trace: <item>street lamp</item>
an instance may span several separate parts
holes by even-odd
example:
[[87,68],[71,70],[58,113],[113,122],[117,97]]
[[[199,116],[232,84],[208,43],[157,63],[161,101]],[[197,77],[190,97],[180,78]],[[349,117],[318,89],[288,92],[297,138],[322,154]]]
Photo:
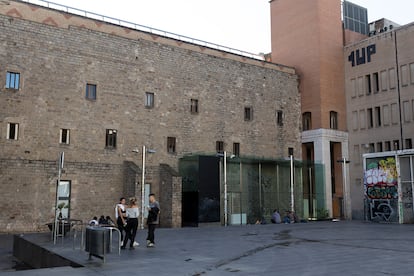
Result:
[[347,186],[346,168],[346,164],[350,163],[351,162],[344,157],[341,159],[336,161],[339,163],[342,163],[343,185],[342,183],[343,193],[343,199],[344,203],[343,206],[344,210],[344,214],[345,218],[350,219],[351,217],[349,213],[350,212],[350,208],[348,207],[350,198],[348,184]]
[[289,149],[288,147],[288,152],[290,159],[290,186],[291,204],[291,212],[294,213],[294,158],[293,153],[294,149],[290,147]]
[[[225,151],[222,153],[218,153],[217,156],[222,157],[223,157],[224,161],[223,164],[224,162],[224,225],[227,226],[228,224],[228,206],[227,187],[227,152]],[[229,156],[230,158],[231,159],[235,157],[235,155],[233,154]]]
[[[141,229],[144,229],[144,223],[145,203],[145,173],[146,157],[146,153],[153,154],[151,153],[156,153],[156,150],[152,149],[147,149],[145,145],[143,145],[142,150],[142,173],[141,178],[142,176],[141,183]],[[132,150],[134,153],[139,153],[139,149],[138,148],[136,148]]]

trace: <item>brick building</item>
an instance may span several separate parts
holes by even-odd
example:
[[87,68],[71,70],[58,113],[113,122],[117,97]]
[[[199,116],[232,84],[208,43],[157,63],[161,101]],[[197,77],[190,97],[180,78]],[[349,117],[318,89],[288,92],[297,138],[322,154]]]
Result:
[[51,221],[54,215],[59,152],[66,152],[62,182],[68,184],[66,198],[71,206],[66,210],[72,218],[87,220],[96,215],[113,215],[113,207],[120,196],[141,196],[141,155],[132,152],[143,145],[156,150],[155,154],[147,155],[146,183],[151,191],[159,195],[162,208],[161,219],[163,226],[181,227],[181,177],[177,174],[179,158],[188,153],[201,152],[214,154],[217,150],[238,151],[237,154],[270,158],[284,158],[290,146],[300,155],[300,100],[297,76],[293,68],[246,57],[215,49],[74,14],[71,10],[61,11],[19,1],[1,1],[0,6],[0,138],[0,219],[1,231],[30,231],[43,229],[44,224]]

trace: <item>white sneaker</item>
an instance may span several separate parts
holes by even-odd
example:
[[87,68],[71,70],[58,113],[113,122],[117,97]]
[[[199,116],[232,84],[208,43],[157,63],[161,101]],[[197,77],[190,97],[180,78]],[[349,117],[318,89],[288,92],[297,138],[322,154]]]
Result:
[[154,243],[150,243],[146,246],[150,248],[151,248],[155,246]]
[[139,243],[135,241],[134,240],[133,247],[138,247],[139,245]]

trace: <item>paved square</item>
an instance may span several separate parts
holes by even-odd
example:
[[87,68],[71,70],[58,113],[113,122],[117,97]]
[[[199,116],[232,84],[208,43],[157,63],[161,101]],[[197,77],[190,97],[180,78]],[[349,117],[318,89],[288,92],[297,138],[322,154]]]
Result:
[[73,268],[69,267],[12,272],[3,271],[4,275],[45,275],[49,274],[70,275],[124,275],[129,274],[152,275],[414,275],[414,225],[381,224],[358,222],[314,222],[310,223],[270,225],[259,225],[170,229],[156,229],[156,248],[150,249],[144,247],[145,232],[140,231],[137,239],[142,245],[134,250],[123,250],[120,256],[112,252],[104,265],[100,259],[89,261],[87,253],[78,249],[73,250],[70,241],[53,246],[51,242],[45,242],[44,246],[62,255],[83,265],[83,268]]

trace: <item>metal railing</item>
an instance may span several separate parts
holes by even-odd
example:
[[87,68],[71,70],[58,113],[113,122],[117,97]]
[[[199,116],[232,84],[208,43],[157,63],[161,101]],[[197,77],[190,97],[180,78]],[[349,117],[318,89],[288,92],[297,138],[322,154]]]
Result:
[[140,31],[146,32],[157,35],[182,41],[230,53],[254,59],[259,60],[264,60],[264,56],[260,55],[213,43],[170,32],[142,25],[119,19],[94,13],[79,9],[43,0],[17,0],[19,1],[37,5],[64,12],[92,19],[97,20],[116,25]]

